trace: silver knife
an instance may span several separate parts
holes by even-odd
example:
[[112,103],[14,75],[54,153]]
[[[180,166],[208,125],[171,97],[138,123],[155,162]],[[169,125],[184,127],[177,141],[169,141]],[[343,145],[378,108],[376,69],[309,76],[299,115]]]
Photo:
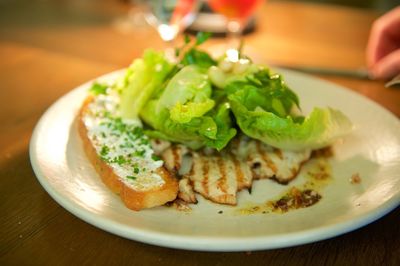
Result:
[[314,74],[315,74],[338,76],[361,79],[366,79],[371,80],[371,78],[367,70],[368,69],[363,68],[355,69],[344,69],[336,68],[324,67],[302,66],[297,66],[277,64],[272,64],[272,66],[278,67],[280,68],[284,68],[297,71]]

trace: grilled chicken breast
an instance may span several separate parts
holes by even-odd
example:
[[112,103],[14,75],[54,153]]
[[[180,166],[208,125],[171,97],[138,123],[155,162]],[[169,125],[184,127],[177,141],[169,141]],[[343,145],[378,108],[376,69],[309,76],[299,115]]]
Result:
[[257,140],[251,139],[245,136],[238,136],[228,147],[221,152],[216,152],[211,150],[205,149],[198,151],[193,151],[181,145],[164,145],[164,150],[158,150],[165,163],[164,165],[167,169],[181,178],[179,185],[179,192],[178,197],[187,202],[192,203],[197,202],[195,192],[212,201],[217,203],[233,205],[237,205],[237,199],[236,195],[239,190],[251,188],[253,179],[262,179],[266,178],[274,180],[282,184],[286,184],[297,176],[302,164],[309,159],[311,155],[311,151],[307,150],[299,152],[285,151],[273,148]]

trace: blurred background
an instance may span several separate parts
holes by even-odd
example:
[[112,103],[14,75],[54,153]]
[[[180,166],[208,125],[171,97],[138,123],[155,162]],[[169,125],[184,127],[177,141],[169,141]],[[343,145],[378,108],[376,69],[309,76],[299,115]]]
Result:
[[[0,40],[32,46],[111,64],[115,68],[128,65],[133,58],[140,56],[145,48],[150,46],[161,50],[166,47],[154,27],[150,26],[141,11],[142,6],[152,1],[136,0],[0,0]],[[361,28],[369,28],[373,18],[396,6],[400,0],[268,0],[266,7],[259,8],[258,13],[263,13],[255,24],[262,33],[262,37],[250,34],[245,42],[256,48],[271,51],[264,54],[268,62],[296,65],[300,64],[349,68],[358,68],[364,64],[364,51],[368,34],[367,30],[356,31]],[[346,41],[332,36],[332,31],[341,35]],[[338,14],[351,17],[346,23]],[[6,57],[15,56],[14,54],[4,52]],[[279,6],[283,6],[288,11],[282,12]],[[348,60],[349,55],[355,60]],[[213,20],[210,24],[217,24]]]
[[[62,24],[68,22],[68,24],[74,23],[78,24],[87,23],[105,23],[109,22],[110,18],[121,13],[129,7],[137,5],[144,2],[143,0],[0,0],[0,30],[4,30],[8,26],[29,25],[33,27],[36,25],[49,24],[47,25]],[[381,14],[400,4],[400,0],[291,0],[269,0],[264,2],[272,3],[277,2],[297,3],[301,2],[342,7],[351,7],[351,8],[372,10]],[[69,18],[73,17],[73,21]]]
[[[0,40],[7,44],[17,43],[55,52],[106,63],[114,69],[128,65],[132,59],[141,55],[144,49],[150,46],[156,49],[164,49],[165,45],[154,27],[150,26],[144,17],[143,6],[152,0],[0,0]],[[266,50],[265,58],[268,62],[291,65],[314,65],[356,69],[364,65],[364,53],[369,28],[373,19],[399,4],[399,0],[269,0],[257,10],[259,17],[254,24],[260,35],[249,34],[245,42],[257,49]],[[11,58],[17,55],[3,49],[3,56]],[[205,19],[211,24],[217,24],[215,20]],[[188,31],[195,31],[193,23]],[[282,12],[281,6],[287,11]],[[337,34],[336,38],[331,32]],[[222,22],[222,27],[226,28]]]

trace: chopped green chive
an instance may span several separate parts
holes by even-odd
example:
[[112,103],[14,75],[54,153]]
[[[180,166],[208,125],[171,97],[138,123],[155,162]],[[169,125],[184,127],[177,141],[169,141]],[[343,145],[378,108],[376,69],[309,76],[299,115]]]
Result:
[[119,155],[119,156],[112,159],[111,162],[114,163],[118,163],[116,164],[121,165],[125,163],[126,163],[126,159],[121,155]]
[[143,157],[145,153],[145,150],[141,149],[143,150],[139,150],[135,151],[134,155],[138,157]]
[[152,156],[151,156],[154,161],[158,161],[162,159],[158,156],[153,154]]
[[104,94],[106,94],[107,88],[110,86],[103,84],[101,84],[96,82],[94,83],[93,83],[89,91],[95,95]]
[[109,150],[110,150],[108,146],[104,145],[104,147],[103,145],[100,151],[100,155],[102,156],[106,156],[109,152]]
[[141,144],[146,145],[150,144],[149,140],[144,138],[141,139]]
[[138,167],[134,167],[133,171],[134,171],[135,174],[138,174],[139,172],[139,168]]

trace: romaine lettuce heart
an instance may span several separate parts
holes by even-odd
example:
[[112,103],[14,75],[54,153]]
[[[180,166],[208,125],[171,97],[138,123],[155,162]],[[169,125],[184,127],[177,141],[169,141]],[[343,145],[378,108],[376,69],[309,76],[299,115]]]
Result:
[[161,87],[167,77],[174,67],[165,57],[163,53],[150,50],[146,50],[142,59],[136,59],[128,69],[122,82],[120,90],[121,92],[121,99],[120,108],[122,117],[127,118],[137,118],[140,111],[152,95],[157,88]]
[[157,112],[160,112],[161,109],[166,108],[171,112],[171,119],[179,123],[184,123],[188,122],[193,118],[202,116],[214,107],[215,102],[211,99],[212,87],[205,70],[196,66],[191,65],[182,68],[168,83],[161,95],[157,103]]
[[294,121],[291,116],[281,117],[260,107],[256,108],[253,111],[244,105],[243,93],[236,93],[229,96],[231,106],[237,122],[241,130],[247,135],[274,147],[287,150],[293,150],[316,149],[324,147],[330,144],[338,138],[348,133],[351,129],[352,125],[348,118],[340,111],[329,108],[324,109],[316,108],[300,123]]
[[189,122],[181,123],[172,120],[170,116],[170,112],[165,108],[157,112],[157,100],[150,100],[144,107],[140,114],[143,121],[154,130],[146,130],[145,133],[151,137],[153,137],[184,144],[193,149],[197,149],[206,146],[219,150],[223,149],[236,134],[236,130],[231,127],[231,121],[229,115],[229,111],[226,105],[221,105],[214,111],[200,117],[192,118]]
[[[335,139],[348,133],[353,126],[347,117],[339,111],[329,108],[325,109],[315,108],[308,117],[302,116],[297,95],[286,85],[281,75],[273,73],[267,68],[253,63],[247,57],[235,63],[216,61],[206,52],[198,50],[197,46],[203,42],[198,40],[192,47],[189,42],[177,52],[181,60],[176,63],[169,62],[163,53],[147,49],[142,58],[135,60],[127,70],[125,76],[114,85],[120,96],[120,111],[123,118],[141,118],[145,124],[145,132],[150,136],[184,144],[191,148],[196,149],[206,146],[219,150],[223,149],[236,134],[238,128],[245,134],[272,146],[288,150],[317,149],[331,144]],[[98,86],[92,92],[101,94],[105,89]],[[200,40],[206,40],[206,34]],[[223,57],[219,60],[227,60]]]

